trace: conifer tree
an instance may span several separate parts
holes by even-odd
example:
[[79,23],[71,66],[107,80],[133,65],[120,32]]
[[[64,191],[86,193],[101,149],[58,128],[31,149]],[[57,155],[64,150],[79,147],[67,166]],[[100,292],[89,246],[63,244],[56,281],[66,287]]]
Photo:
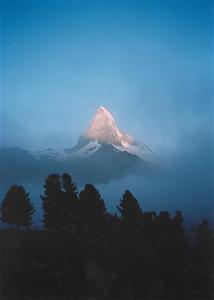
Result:
[[65,172],[62,176],[62,180],[63,188],[65,192],[66,199],[71,201],[74,206],[77,205],[78,201],[78,192],[77,188],[70,175],[66,173]]
[[1,208],[1,221],[11,225],[15,225],[18,229],[21,227],[26,227],[32,225],[32,216],[34,212],[34,208],[30,200],[29,195],[22,186],[14,185],[8,190],[8,191],[5,196],[4,200],[2,201]]
[[46,178],[44,188],[45,188],[44,195],[41,195],[41,199],[43,204],[44,216],[43,223],[44,221],[44,227],[47,229],[51,229],[55,230],[62,229],[63,225],[63,215],[62,210],[63,204],[62,206],[63,198],[63,193],[61,188],[61,184],[60,177],[58,174],[51,174]]
[[142,218],[142,211],[139,204],[137,200],[132,194],[130,191],[126,190],[125,193],[124,193],[119,206],[117,207],[121,215],[121,219],[125,221],[130,221],[130,222],[134,221],[134,222]]
[[213,274],[214,266],[214,231],[210,227],[208,220],[202,220],[193,230],[195,233],[196,241],[193,254],[193,271],[195,275],[194,284],[196,292],[200,297],[202,294],[204,299],[213,299],[213,288],[214,272]]
[[202,220],[193,231],[195,232],[197,241],[198,244],[203,246],[206,245],[211,242],[214,241],[213,236],[213,231],[209,228],[209,224],[208,220],[204,219],[206,220]]
[[137,200],[132,194],[130,191],[126,190],[120,202],[120,206],[116,206],[120,213],[120,217],[122,221],[121,226],[122,231],[125,236],[134,237],[133,233],[138,234],[143,231],[142,230],[143,213]]
[[184,242],[184,230],[183,223],[184,219],[182,214],[181,211],[176,211],[176,214],[174,218],[174,225],[176,238],[178,242],[181,241],[179,242]]
[[71,225],[76,225],[78,221],[79,217],[79,205],[78,192],[77,188],[70,175],[66,173],[64,174],[63,174],[61,178],[64,191],[63,196],[63,209],[64,219],[65,225],[68,225],[68,229]]
[[81,222],[83,226],[86,230],[94,230],[94,232],[102,228],[105,223],[106,211],[105,203],[104,202],[100,195],[99,191],[91,184],[86,184],[84,189],[80,194],[79,196],[80,200],[80,204]]

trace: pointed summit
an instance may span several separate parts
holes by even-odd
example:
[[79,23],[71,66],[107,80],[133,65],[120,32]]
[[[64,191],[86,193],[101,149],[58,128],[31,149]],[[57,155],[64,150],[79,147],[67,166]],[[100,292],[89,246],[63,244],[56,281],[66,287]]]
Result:
[[[115,172],[117,173],[119,169],[123,174],[123,170],[131,168],[142,163],[145,167],[145,163],[151,165],[156,165],[156,161],[160,161],[151,149],[144,144],[137,141],[129,135],[121,131],[117,126],[116,122],[110,112],[104,106],[100,106],[97,110],[88,129],[79,137],[77,144],[73,147],[59,151],[58,153],[54,151],[54,155],[48,151],[39,152],[39,157],[50,157],[54,159],[66,161],[73,161],[73,166],[75,169],[75,164],[85,164],[85,168],[91,166],[92,170],[100,167],[104,167],[115,168]],[[112,174],[113,178],[114,174]]]
[[134,140],[129,136],[120,131],[113,117],[109,111],[103,106],[100,106],[97,111],[93,118],[90,126],[86,132],[82,135],[85,137],[92,140],[97,140],[98,142],[111,144],[118,145],[122,146],[124,142],[125,143],[129,143],[129,144],[134,142]]
[[97,111],[96,114],[98,113],[102,113],[109,116],[109,117],[113,119],[112,115],[111,114],[107,109],[108,108],[103,107],[105,106],[100,106]]

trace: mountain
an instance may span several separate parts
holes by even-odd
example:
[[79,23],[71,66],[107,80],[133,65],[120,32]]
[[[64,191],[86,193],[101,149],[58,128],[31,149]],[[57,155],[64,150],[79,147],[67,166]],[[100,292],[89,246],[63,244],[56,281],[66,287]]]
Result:
[[90,126],[79,138],[77,143],[74,147],[67,149],[63,149],[59,151],[49,148],[45,150],[34,153],[30,153],[24,150],[17,148],[1,148],[0,152],[2,159],[1,163],[2,169],[2,178],[26,177],[27,179],[43,177],[50,173],[54,173],[70,172],[75,179],[80,182],[103,182],[135,173],[145,174],[156,168],[160,160],[149,147],[142,143],[141,144],[132,137],[119,129],[111,113],[105,107],[100,106],[93,118]]
[[104,147],[107,150],[120,153],[120,154],[125,152],[136,156],[145,162],[152,164],[159,164],[159,158],[153,152],[149,147],[142,143],[137,142],[134,138],[127,134],[121,131],[118,127],[113,117],[109,111],[104,107],[100,106],[97,111],[92,120],[90,127],[80,136],[77,144],[75,147],[57,152],[52,149],[48,149],[45,151],[37,153],[44,156],[54,157],[60,160],[70,160],[84,158],[94,156],[96,153],[104,151]]

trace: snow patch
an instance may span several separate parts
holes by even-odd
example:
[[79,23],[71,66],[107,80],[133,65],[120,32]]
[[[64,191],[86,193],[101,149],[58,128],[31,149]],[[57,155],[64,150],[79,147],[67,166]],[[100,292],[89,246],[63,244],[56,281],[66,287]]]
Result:
[[95,141],[91,141],[87,144],[78,150],[73,152],[66,152],[68,151],[62,150],[59,154],[59,158],[65,160],[78,158],[82,158],[90,156],[96,152],[101,146],[96,139]]

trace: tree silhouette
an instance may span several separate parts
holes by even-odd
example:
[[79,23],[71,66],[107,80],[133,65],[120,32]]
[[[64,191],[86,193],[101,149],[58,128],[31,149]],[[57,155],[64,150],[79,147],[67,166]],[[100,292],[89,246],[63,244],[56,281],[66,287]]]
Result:
[[127,223],[134,224],[139,224],[142,220],[143,213],[137,200],[132,194],[130,191],[126,190],[121,200],[120,205],[116,208],[119,210],[121,217],[121,219]]
[[172,233],[174,227],[173,226],[173,221],[168,211],[161,211],[159,215],[160,216],[157,216],[155,220],[156,226],[156,228],[159,233],[163,238],[165,237],[168,241]]
[[181,251],[181,249],[185,247],[186,243],[184,232],[183,222],[184,220],[183,216],[181,212],[182,211],[177,211],[174,218],[174,238],[175,236],[176,249]]
[[44,227],[47,229],[53,229],[55,230],[62,229],[64,222],[62,199],[63,199],[63,192],[61,188],[61,184],[60,177],[58,174],[51,174],[46,178],[44,187],[45,189],[44,195],[40,196],[43,204],[44,216]]
[[196,241],[193,253],[193,285],[197,295],[202,299],[209,298],[211,299],[213,296],[214,290],[213,290],[214,272],[213,273],[214,267],[214,238],[213,231],[209,227],[209,222],[206,220],[202,220],[198,226],[193,230],[195,233]]
[[65,225],[67,225],[67,228],[71,229],[72,226],[73,230],[79,220],[79,204],[78,193],[77,188],[70,175],[66,173],[64,174],[63,174],[61,178],[64,191],[63,196],[63,204],[62,202],[63,210],[63,216]]
[[71,176],[67,173],[64,173],[62,176],[62,182],[64,190],[65,190],[66,198],[71,200],[71,202],[76,203],[78,202],[78,195],[77,197],[78,192],[77,188],[75,184],[72,180]]
[[[77,189],[70,175],[65,173],[61,177],[57,174],[51,174],[45,179],[44,193],[41,197],[44,210],[44,225],[47,230],[39,230],[5,231],[0,229],[0,242],[2,253],[0,257],[0,274],[3,270],[1,288],[3,299],[44,299],[83,299],[87,298],[114,299],[213,299],[214,263],[214,242],[213,231],[205,219],[194,229],[195,239],[186,234],[183,216],[178,210],[174,217],[166,211],[162,211],[158,214],[152,211],[142,212],[139,204],[135,197],[128,191],[124,193],[118,208],[119,214],[112,215],[106,211],[105,203],[94,185],[86,184],[78,198]],[[3,222],[19,227],[31,225],[34,209],[27,194],[22,186],[15,185],[9,189],[1,205],[1,218]],[[72,236],[73,231],[78,234]]]
[[93,230],[95,232],[99,231],[103,227],[105,223],[106,214],[106,209],[105,204],[103,200],[100,195],[99,191],[91,184],[86,184],[84,190],[80,192],[79,196],[80,200],[80,206],[81,222],[82,224],[84,229],[88,231]]
[[213,241],[213,231],[209,229],[209,224],[208,220],[202,220],[200,224],[194,229],[194,231],[196,235],[197,243],[203,245],[203,246],[207,244],[208,243],[212,243]]
[[187,246],[186,239],[184,231],[184,224],[183,226],[184,219],[182,214],[181,211],[176,211],[175,217],[172,220],[172,224],[169,223],[169,229],[172,225],[171,233],[169,236],[171,243],[169,250],[169,256],[170,260],[169,261],[170,269],[171,273],[175,274],[174,276],[170,276],[170,280],[169,284],[172,290],[173,288],[174,292],[174,293],[182,298],[182,291],[183,293],[182,287],[184,287],[186,282],[186,273],[185,271],[187,267],[186,260]]
[[1,206],[1,221],[11,225],[15,225],[17,228],[30,226],[32,223],[32,215],[34,212],[34,208],[30,200],[29,195],[22,186],[15,185],[10,188],[6,194]]

